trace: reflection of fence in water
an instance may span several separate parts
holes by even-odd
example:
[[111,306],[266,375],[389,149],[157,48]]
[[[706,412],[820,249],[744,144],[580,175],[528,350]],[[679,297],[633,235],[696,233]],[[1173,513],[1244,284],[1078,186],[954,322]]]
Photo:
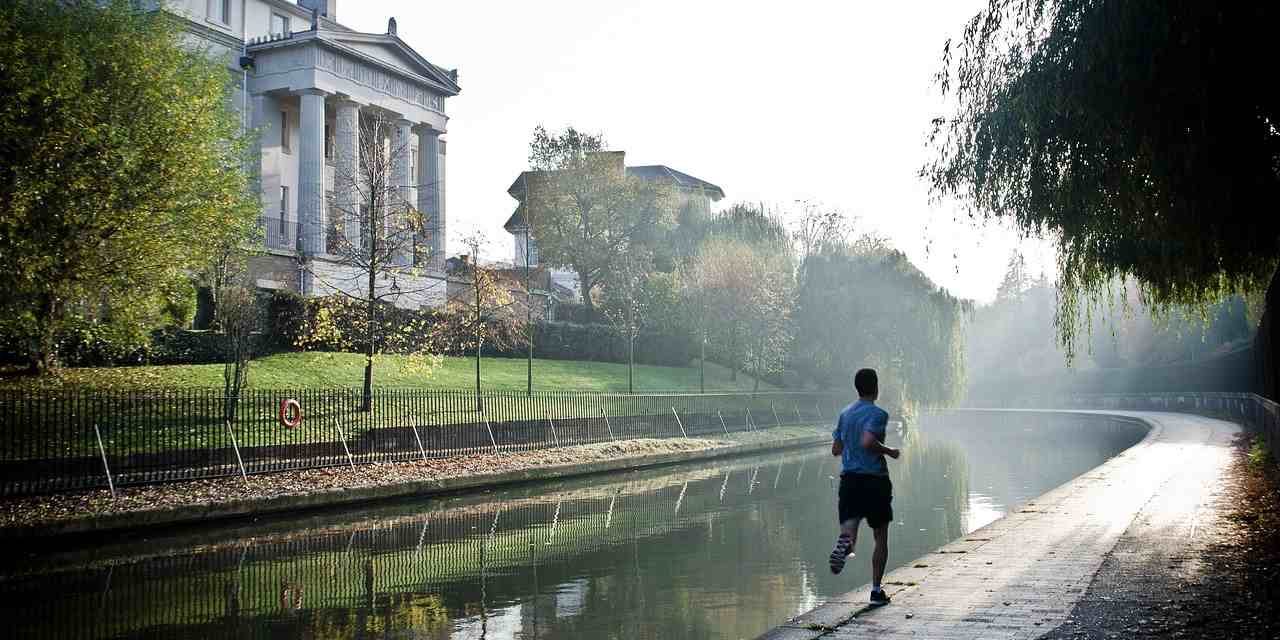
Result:
[[296,615],[296,611],[396,605],[398,594],[433,594],[440,606],[460,614],[482,598],[481,593],[523,593],[528,588],[527,566],[544,571],[635,540],[664,536],[721,509],[752,502],[799,485],[810,462],[804,454],[784,454],[764,464],[725,466],[639,481],[579,489],[554,495],[459,508],[296,535],[282,534],[245,544],[219,544],[207,550],[0,582],[0,591],[11,616],[36,635],[47,637],[101,637],[196,625],[237,625],[251,619]]
[[[362,411],[360,390],[248,390],[239,397],[230,427],[226,424],[226,398],[217,390],[122,392],[0,390],[0,495],[107,487],[104,457],[117,486],[238,475],[237,447],[248,474],[376,462],[398,462],[500,451],[513,452],[644,437],[692,437],[761,428],[826,422],[840,404],[839,397],[821,393],[597,394],[545,392],[529,396],[517,393],[473,393],[453,391],[376,389],[370,411]],[[286,429],[277,422],[282,400],[298,399],[305,415],[299,428]],[[102,433],[101,448],[94,429]]]

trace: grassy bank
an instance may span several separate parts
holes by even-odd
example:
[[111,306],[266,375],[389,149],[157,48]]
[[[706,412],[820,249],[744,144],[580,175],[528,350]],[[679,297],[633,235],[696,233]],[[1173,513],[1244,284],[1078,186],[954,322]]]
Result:
[[[260,389],[294,389],[359,387],[362,381],[364,360],[360,354],[315,352],[277,354],[255,360],[250,367],[250,387]],[[57,381],[35,381],[20,378],[7,380],[3,386],[40,385],[50,384],[119,389],[157,387],[176,388],[222,387],[222,364],[67,369],[62,371]],[[626,364],[535,359],[533,365],[534,391],[627,392]],[[412,365],[402,356],[378,356],[374,372],[374,385],[381,387],[438,389],[469,389],[475,384],[474,359],[447,356],[439,366],[427,371]],[[699,391],[699,367],[671,367],[636,365],[635,370],[635,391]],[[486,391],[524,390],[526,386],[526,359],[481,358],[481,384]],[[728,369],[709,362],[706,367],[706,387],[708,391],[751,390],[755,381],[741,372],[733,381]],[[776,390],[774,386],[761,382],[760,391]]]

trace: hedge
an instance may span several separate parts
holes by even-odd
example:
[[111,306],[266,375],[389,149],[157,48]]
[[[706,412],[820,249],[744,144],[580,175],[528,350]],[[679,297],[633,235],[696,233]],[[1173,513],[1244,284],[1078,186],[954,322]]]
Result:
[[[59,340],[59,358],[64,366],[75,367],[222,363],[225,359],[225,338],[213,330],[192,330],[171,327],[153,331],[144,344],[117,344],[99,332],[81,330],[69,332]],[[534,356],[538,358],[623,363],[627,361],[626,341],[608,324],[543,321],[534,324]],[[258,337],[257,355],[294,351],[314,307],[295,293],[273,292],[263,294],[260,301],[263,311],[263,331]],[[697,356],[696,343],[690,335],[643,333],[637,337],[634,353],[637,363],[668,366],[688,366]],[[528,354],[520,326],[496,321],[491,329],[510,337],[505,342],[516,345],[499,349],[489,342],[482,350],[483,355],[495,357],[524,357]],[[445,322],[443,312],[433,310],[413,311],[387,307],[379,312],[385,321],[394,324],[422,318],[429,323]],[[0,359],[23,361],[16,349],[0,347]],[[447,351],[445,355],[464,356],[472,354],[464,349]]]

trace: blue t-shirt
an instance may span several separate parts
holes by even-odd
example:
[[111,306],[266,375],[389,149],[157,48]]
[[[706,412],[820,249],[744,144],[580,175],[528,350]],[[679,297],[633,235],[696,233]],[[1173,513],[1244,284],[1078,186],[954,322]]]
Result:
[[842,472],[888,476],[888,469],[884,456],[873,452],[862,446],[862,436],[865,431],[871,431],[880,442],[885,441],[888,413],[871,402],[860,400],[844,409],[839,415],[832,439],[843,441],[842,464]]

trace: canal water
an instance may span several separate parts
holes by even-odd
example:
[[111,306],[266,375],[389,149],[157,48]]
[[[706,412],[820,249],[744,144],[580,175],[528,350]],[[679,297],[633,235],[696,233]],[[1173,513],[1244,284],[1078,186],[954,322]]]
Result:
[[[839,465],[820,447],[550,483],[461,497],[399,502],[366,509],[264,519],[144,538],[132,536],[71,548],[9,551],[0,565],[0,606],[8,638],[749,638],[869,580],[870,535],[865,528],[851,563],[840,576],[831,576],[826,561],[835,536],[834,487]],[[895,492],[889,568],[901,565],[973,530],[1115,455],[1145,435],[1135,424],[1101,417],[964,412],[930,417],[890,435],[891,444],[902,444],[903,457],[890,463]]]

